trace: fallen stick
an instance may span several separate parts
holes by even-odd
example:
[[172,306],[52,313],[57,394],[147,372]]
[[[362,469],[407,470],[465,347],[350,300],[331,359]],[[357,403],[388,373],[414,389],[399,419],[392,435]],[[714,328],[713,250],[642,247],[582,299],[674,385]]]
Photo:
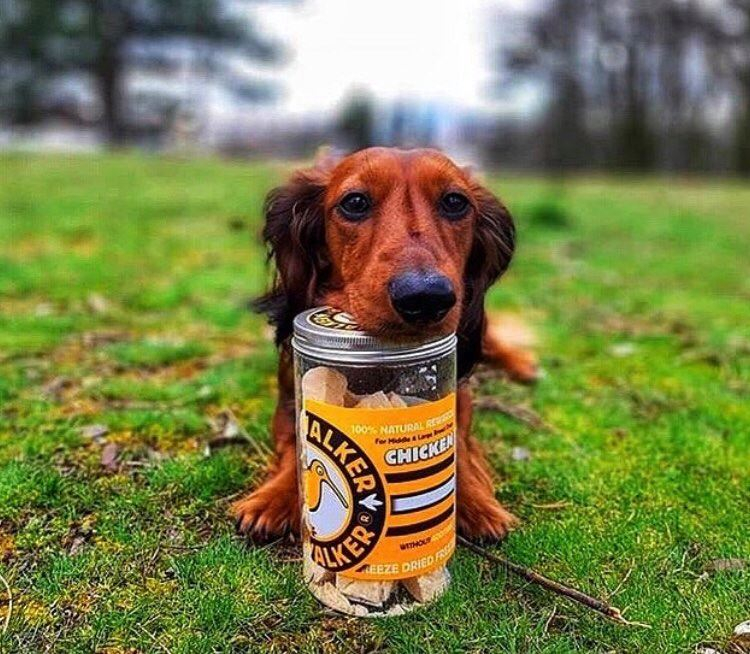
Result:
[[473,405],[476,410],[496,411],[527,425],[533,429],[555,431],[554,427],[545,422],[539,415],[530,409],[521,406],[510,404],[491,396],[480,396],[475,398]]
[[549,591],[567,598],[589,608],[622,625],[652,628],[647,624],[629,621],[624,618],[620,609],[611,605],[604,601],[586,594],[580,591],[548,578],[536,572],[493,553],[461,536],[457,536],[457,541],[463,546],[478,555],[502,567],[506,570],[520,577]]
[[212,438],[206,443],[205,452],[205,456],[210,456],[214,450],[227,446],[236,444],[253,446],[257,454],[264,458],[269,456],[272,453],[268,447],[263,445],[249,435],[245,429],[241,427],[237,419],[230,409],[224,409],[214,418],[209,421],[214,431]]

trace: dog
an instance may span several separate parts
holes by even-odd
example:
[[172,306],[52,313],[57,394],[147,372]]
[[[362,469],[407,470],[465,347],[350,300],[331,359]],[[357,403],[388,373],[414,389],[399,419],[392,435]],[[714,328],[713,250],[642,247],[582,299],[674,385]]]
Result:
[[266,541],[298,532],[300,519],[296,457],[294,376],[290,341],[294,316],[311,307],[329,305],[349,313],[366,332],[391,339],[415,340],[456,332],[458,380],[457,401],[457,528],[467,539],[501,540],[517,521],[495,498],[492,473],[479,443],[471,436],[472,400],[468,379],[480,360],[504,370],[516,381],[531,382],[536,378],[536,363],[532,353],[502,342],[488,324],[484,306],[485,292],[508,269],[515,247],[515,227],[508,209],[467,170],[460,167],[439,151],[428,149],[369,148],[339,159],[325,155],[310,168],[294,172],[287,184],[270,192],[266,200],[263,236],[276,271],[273,287],[255,303],[275,327],[280,356],[278,375],[279,399],[271,425],[276,457],[263,485],[232,505],[239,531],[255,541]]

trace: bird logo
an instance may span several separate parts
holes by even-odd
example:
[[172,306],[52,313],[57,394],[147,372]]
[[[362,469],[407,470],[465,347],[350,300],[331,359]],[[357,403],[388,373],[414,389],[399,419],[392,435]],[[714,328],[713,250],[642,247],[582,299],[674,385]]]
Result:
[[345,510],[349,508],[349,504],[347,500],[333,481],[332,481],[326,468],[319,459],[313,459],[310,463],[305,472],[305,493],[309,510],[314,513],[319,509],[323,495],[324,486],[328,488],[332,491]]
[[304,498],[302,514],[303,525],[313,551],[313,559],[325,568],[336,572],[355,567],[365,560],[384,532],[387,509],[387,497],[382,478],[369,456],[355,439],[306,407],[304,412],[303,443],[300,453],[300,486]]

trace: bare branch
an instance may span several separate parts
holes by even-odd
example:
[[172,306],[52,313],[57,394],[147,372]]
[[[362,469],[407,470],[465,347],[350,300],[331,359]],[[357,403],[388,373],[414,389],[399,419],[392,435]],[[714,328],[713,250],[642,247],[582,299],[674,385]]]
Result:
[[507,571],[549,591],[578,603],[601,614],[619,624],[630,626],[637,626],[645,628],[651,628],[647,624],[629,621],[624,618],[620,609],[611,605],[604,601],[586,594],[579,590],[550,579],[530,569],[515,563],[496,554],[468,540],[459,535],[456,540],[463,546],[478,555],[502,567]]

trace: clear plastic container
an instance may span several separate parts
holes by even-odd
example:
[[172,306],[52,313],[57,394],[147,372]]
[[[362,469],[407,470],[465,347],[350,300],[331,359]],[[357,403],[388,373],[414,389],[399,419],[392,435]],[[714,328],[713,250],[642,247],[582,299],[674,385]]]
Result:
[[456,340],[454,334],[425,343],[404,345],[383,342],[359,330],[348,315],[326,307],[308,311],[296,317],[293,342],[296,380],[298,468],[302,506],[303,575],[308,588],[325,605],[340,612],[361,616],[395,615],[438,598],[447,588],[450,580],[447,565],[455,548],[455,436]]

